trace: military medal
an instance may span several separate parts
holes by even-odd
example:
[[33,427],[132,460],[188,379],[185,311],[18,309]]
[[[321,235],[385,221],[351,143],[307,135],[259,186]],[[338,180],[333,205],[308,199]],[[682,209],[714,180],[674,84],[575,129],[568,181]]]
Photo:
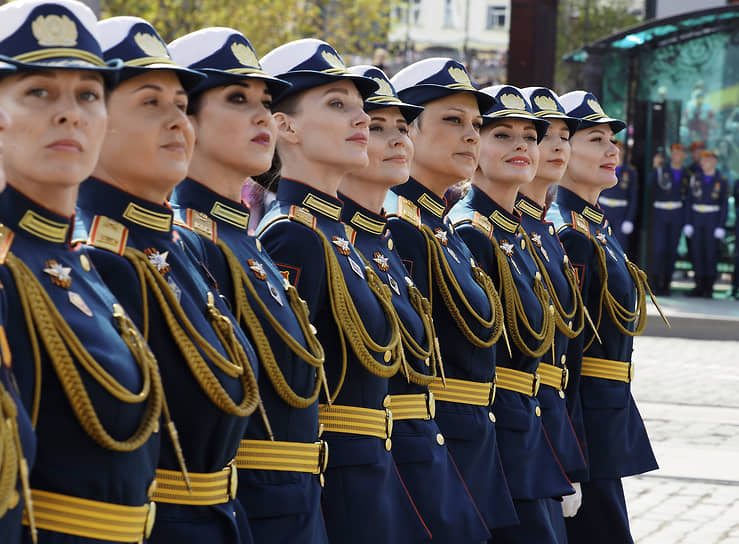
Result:
[[45,263],[46,267],[43,272],[51,276],[52,283],[65,289],[69,289],[71,282],[71,267],[65,267],[54,260],[50,260]]
[[434,231],[435,236],[443,246],[447,246],[448,240],[447,234],[446,231],[441,228],[437,227]]
[[256,278],[260,280],[265,280],[267,276],[263,265],[253,259],[248,259],[247,262],[250,268],[253,272]]
[[381,271],[385,272],[389,270],[389,262],[388,258],[384,256],[381,252],[375,252],[373,256],[373,260]]
[[338,251],[341,255],[346,256],[350,255],[351,251],[350,245],[349,241],[343,238],[336,236],[332,236],[332,243],[336,246]]
[[178,285],[177,285],[174,280],[171,276],[167,279],[167,283],[171,291],[172,291],[178,302],[180,302],[182,292]]
[[387,273],[388,281],[390,286],[395,293],[399,296],[400,296],[400,292],[398,283],[396,281],[390,274],[391,273]]
[[548,263],[550,260],[548,256],[548,252],[546,250],[543,246],[541,240],[541,235],[533,232],[531,234],[531,239],[533,244],[540,249],[541,252]]
[[268,291],[269,289],[270,294],[277,303],[281,306],[283,306],[283,302],[279,293],[277,289],[271,282],[267,281]]
[[446,249],[454,260],[459,264],[461,263],[461,262],[454,251],[453,251],[451,247],[447,247]]
[[618,261],[617,257],[612,250],[607,244],[607,240],[606,235],[602,232],[596,229],[595,235],[598,240],[605,248],[609,253],[614,260]]
[[364,279],[364,275],[362,270],[359,264],[354,261],[351,257],[348,257],[348,260],[352,269],[357,275],[363,279]]
[[520,270],[517,265],[513,258],[514,252],[514,244],[506,240],[499,240],[499,247],[510,260],[511,264],[512,264],[519,275],[521,274]]
[[77,293],[73,291],[69,291],[68,296],[70,303],[78,309],[83,313],[89,317],[93,317],[93,313],[82,297],[82,296]]
[[164,276],[170,269],[168,262],[167,264],[168,251],[160,253],[156,250],[152,248],[146,248],[144,251],[148,258],[150,263]]

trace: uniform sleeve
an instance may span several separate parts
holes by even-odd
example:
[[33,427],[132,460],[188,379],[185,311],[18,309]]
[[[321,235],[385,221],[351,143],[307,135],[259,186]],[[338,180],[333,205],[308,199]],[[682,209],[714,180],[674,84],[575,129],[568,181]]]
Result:
[[428,298],[430,289],[430,279],[428,275],[428,257],[426,239],[418,228],[401,219],[391,218],[388,223],[397,250],[411,278],[423,296]]
[[493,280],[496,289],[499,289],[500,278],[498,272],[497,262],[491,240],[481,232],[468,223],[457,227],[456,231],[470,250],[478,264]]
[[317,310],[326,288],[326,269],[323,244],[316,233],[304,225],[284,219],[273,224],[260,234],[259,238],[264,247],[285,279],[298,290],[299,295],[308,303],[311,318],[315,317]]

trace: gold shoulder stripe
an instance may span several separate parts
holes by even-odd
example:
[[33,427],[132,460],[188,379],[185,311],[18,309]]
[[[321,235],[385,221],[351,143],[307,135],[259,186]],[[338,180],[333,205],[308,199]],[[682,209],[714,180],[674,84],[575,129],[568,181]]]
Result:
[[599,224],[601,224],[604,218],[604,214],[589,206],[586,206],[582,212],[582,216],[584,217],[589,221]]
[[150,229],[162,232],[170,232],[172,225],[172,218],[171,214],[154,212],[132,202],[130,202],[123,214],[124,218],[134,223]]
[[424,192],[418,199],[418,203],[431,213],[439,218],[443,217],[445,209],[444,205],[441,204],[434,200],[431,196]]
[[114,220],[104,216],[95,216],[91,224],[90,231],[87,244],[94,247],[110,251],[119,255],[123,255],[127,244],[128,230],[124,225]]
[[413,202],[406,198],[398,195],[398,216],[419,228],[421,227],[420,209]]
[[520,212],[525,213],[530,216],[538,220],[541,220],[543,215],[543,210],[537,206],[533,205],[528,201],[522,198],[516,202],[515,206]]
[[217,228],[217,224],[206,213],[196,210],[187,208],[185,216],[185,221],[188,227],[198,234],[209,239],[214,243],[218,241]]
[[350,220],[350,223],[354,226],[358,227],[363,230],[375,235],[379,235],[384,231],[385,225],[385,221],[380,221],[361,213],[357,210]]
[[298,206],[292,205],[290,208],[288,218],[293,221],[300,223],[312,229],[312,230],[316,230],[316,219],[309,211],[304,208]]
[[14,233],[11,229],[4,225],[0,224],[0,265],[4,264],[13,242]]
[[226,205],[220,202],[216,202],[210,211],[210,215],[234,226],[247,231],[249,220],[249,213]]
[[340,219],[341,212],[341,208],[340,206],[325,200],[311,193],[305,197],[302,203],[305,206],[337,221]]
[[490,239],[492,239],[493,231],[493,225],[486,217],[479,213],[475,210],[472,221],[472,225]]
[[587,235],[590,235],[590,230],[588,221],[581,215],[573,211],[572,214],[572,224],[576,230]]
[[351,244],[354,244],[356,237],[356,232],[352,226],[345,224],[344,227],[345,227],[345,231],[347,238]]
[[489,217],[493,224],[501,228],[505,231],[509,233],[515,233],[519,225],[519,223],[508,218],[499,211],[495,210]]
[[56,222],[48,219],[31,210],[27,210],[18,225],[22,229],[42,239],[52,242],[61,243],[65,242],[69,228],[69,224]]

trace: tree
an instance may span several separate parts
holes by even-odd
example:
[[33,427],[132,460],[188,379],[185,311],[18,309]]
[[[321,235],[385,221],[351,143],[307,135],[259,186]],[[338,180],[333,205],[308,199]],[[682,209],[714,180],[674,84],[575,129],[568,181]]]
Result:
[[577,86],[580,79],[582,64],[562,61],[562,57],[575,50],[593,42],[607,37],[617,32],[641,22],[640,17],[629,12],[629,8],[632,3],[628,0],[560,0],[558,13],[557,44],[557,64],[555,72],[555,87],[562,92],[571,90]]
[[283,43],[299,38],[314,37],[328,41],[345,57],[351,54],[370,56],[377,45],[386,43],[389,24],[389,4],[378,5],[371,0],[238,0],[102,0],[102,17],[121,15],[131,15],[141,17],[153,24],[165,41],[169,41],[200,28],[211,26],[227,26],[241,31],[250,40],[260,56]]

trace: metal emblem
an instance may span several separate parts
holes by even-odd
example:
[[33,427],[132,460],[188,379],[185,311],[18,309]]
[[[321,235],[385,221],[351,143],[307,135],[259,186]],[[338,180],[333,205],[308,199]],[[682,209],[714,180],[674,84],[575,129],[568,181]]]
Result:
[[253,259],[248,259],[247,264],[254,274],[255,277],[260,280],[265,280],[267,276],[263,265]]
[[399,286],[397,282],[390,274],[391,273],[387,273],[388,281],[390,286],[395,293],[399,296],[401,295],[400,291]]
[[348,257],[348,260],[352,269],[360,278],[364,279],[365,277],[363,272],[362,269],[359,264],[354,261],[351,257]]
[[548,256],[548,253],[542,244],[542,240],[541,235],[535,232],[531,232],[531,239],[533,244],[540,249],[541,252],[547,262],[551,262]]
[[144,252],[148,258],[150,263],[164,276],[170,269],[168,262],[167,264],[168,251],[166,251],[161,253],[153,248],[145,248]]
[[373,256],[373,260],[381,271],[385,272],[389,270],[389,262],[388,258],[384,256],[381,252],[375,252]]
[[521,274],[520,270],[517,265],[513,258],[514,252],[514,244],[507,240],[503,239],[499,241],[499,247],[510,260],[511,263],[519,275]]
[[71,267],[66,267],[58,263],[54,260],[45,261],[46,268],[42,271],[50,276],[51,276],[52,283],[65,289],[69,289],[72,281],[71,276]]
[[68,296],[70,303],[78,309],[83,313],[89,317],[93,317],[93,313],[80,294],[73,291],[69,291]]
[[341,255],[346,256],[350,255],[351,251],[351,247],[349,241],[343,238],[336,236],[332,236],[332,242],[337,248],[337,250]]
[[453,251],[451,247],[447,247],[446,249],[454,260],[459,264],[461,264],[461,262],[454,251]]
[[438,226],[434,231],[435,236],[443,246],[447,246],[448,240],[447,232]]
[[270,293],[270,294],[277,303],[281,306],[283,306],[283,302],[280,295],[278,290],[277,289],[271,282],[267,282],[268,289]]

